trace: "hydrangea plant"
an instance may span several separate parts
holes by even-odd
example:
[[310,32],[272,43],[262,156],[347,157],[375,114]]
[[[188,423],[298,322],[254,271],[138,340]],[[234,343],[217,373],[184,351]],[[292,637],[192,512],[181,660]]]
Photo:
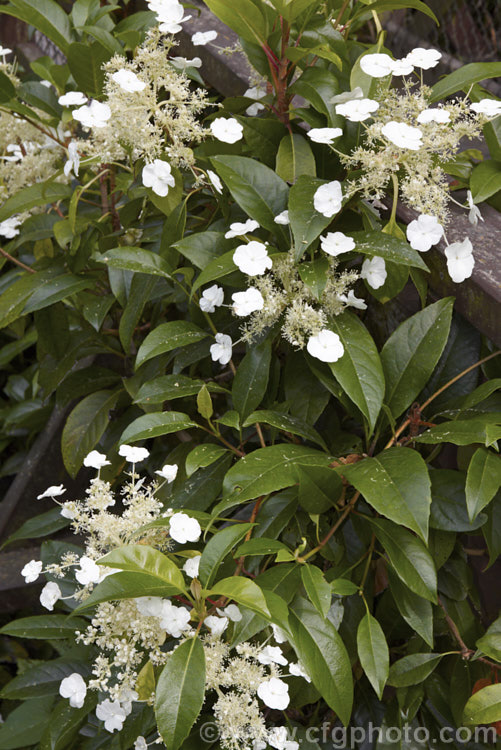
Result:
[[[501,551],[499,352],[454,312],[454,299],[429,295],[427,253],[442,242],[450,280],[459,285],[473,274],[476,250],[470,239],[447,243],[451,201],[461,206],[473,224],[483,219],[476,204],[495,195],[501,185],[497,162],[483,161],[470,142],[484,134],[493,156],[498,157],[501,104],[478,84],[501,73],[499,63],[471,64],[433,82],[440,51],[416,48],[397,60],[386,47],[380,14],[404,6],[435,17],[421,0],[358,2],[335,0],[237,0],[205,0],[209,9],[237,33],[252,72],[245,95],[222,100],[204,86],[201,60],[176,56],[176,37],[196,10],[175,0],[149,0],[147,10],[134,13],[94,0],[76,0],[69,13],[52,0],[11,0],[0,9],[38,29],[62,50],[64,64],[41,57],[24,70],[10,50],[0,50],[0,210],[3,360],[15,370],[5,392],[23,398],[4,412],[8,450],[43,422],[54,403],[69,410],[60,445],[68,474],[90,479],[80,498],[54,483],[33,501],[56,506],[17,530],[10,540],[45,536],[71,525],[76,544],[50,538],[21,572],[29,585],[45,577],[39,605],[50,613],[14,619],[1,630],[10,643],[45,641],[45,659],[25,660],[2,691],[7,720],[0,728],[1,748],[135,748],[250,750],[373,746],[434,747],[495,741],[501,715],[500,623],[487,620],[468,563],[472,535],[480,538],[492,566]],[[217,30],[195,32],[191,44],[220,46]],[[416,212],[406,227],[397,218],[399,200]],[[21,353],[33,355],[29,370],[16,371]],[[416,300],[411,314],[397,304],[402,297]],[[451,188],[469,191],[460,201]]]

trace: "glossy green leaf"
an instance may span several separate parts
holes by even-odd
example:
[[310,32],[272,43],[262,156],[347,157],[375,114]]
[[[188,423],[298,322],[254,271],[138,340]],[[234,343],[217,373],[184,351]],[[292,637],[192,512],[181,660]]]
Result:
[[145,339],[139,348],[136,360],[136,369],[150,359],[161,354],[171,351],[179,347],[183,347],[193,343],[196,343],[209,335],[197,326],[189,321],[181,320],[177,320],[161,324],[154,329]]
[[316,514],[322,513],[332,508],[341,496],[343,489],[343,483],[339,475],[331,467],[313,466],[300,466],[296,469],[299,482],[299,493],[298,497],[300,506],[309,513]]
[[59,506],[44,513],[31,518],[26,521],[14,532],[13,532],[1,546],[2,548],[17,540],[40,538],[54,533],[69,525],[70,520],[61,516]]
[[477,83],[490,78],[496,78],[501,76],[501,62],[490,62],[486,63],[471,63],[463,66],[438,81],[432,88],[432,93],[431,102],[444,99],[459,91],[467,91],[473,83]]
[[381,700],[383,691],[389,672],[389,650],[384,633],[377,619],[373,617],[370,613],[367,613],[360,622],[357,631],[357,647],[361,665],[365,672],[367,677],[379,698]]
[[309,599],[319,613],[324,618],[326,618],[331,605],[332,594],[330,585],[326,580],[321,570],[314,565],[306,564],[301,566],[301,576],[302,582]]
[[60,682],[66,677],[75,672],[84,674],[89,671],[84,662],[65,657],[40,662],[28,667],[5,685],[2,690],[1,696],[10,700],[19,700],[58,694]]
[[104,263],[110,266],[138,273],[152,274],[162,276],[166,278],[171,278],[170,269],[168,264],[162,257],[151,251],[136,247],[124,246],[112,248],[101,254],[95,257],[96,261]]
[[430,647],[433,647],[433,615],[431,602],[419,596],[409,589],[400,579],[391,566],[388,566],[388,574],[390,590],[400,613],[403,618],[414,631],[419,634]]
[[271,619],[271,615],[263,592],[259,586],[252,580],[238,576],[234,576],[217,582],[207,593],[212,599],[214,595],[227,597],[229,600],[233,600],[265,618]]
[[420,434],[416,439],[417,442],[431,444],[446,442],[458,445],[469,445],[473,443],[482,443],[487,447],[493,445],[495,448],[497,442],[501,437],[501,425],[497,424],[490,424],[483,420],[479,419],[469,419],[446,422],[431,428]]
[[192,294],[196,293],[203,286],[215,281],[219,281],[228,276],[238,271],[237,267],[233,260],[233,257],[236,246],[232,250],[211,260],[203,269],[194,283],[192,289]]
[[490,658],[499,663],[501,663],[501,617],[498,617],[489,627],[484,635],[476,641],[476,645],[479,650]]
[[204,383],[210,392],[219,393],[226,393],[226,389],[216,383],[207,382],[181,374],[171,374],[149,380],[143,384],[137,393],[134,402],[141,404],[158,404],[178,398],[182,398],[195,395],[199,392]]
[[239,0],[238,14],[235,13],[235,7],[232,0],[205,0],[206,4],[209,8],[216,16],[245,40],[254,43],[262,44],[266,41],[268,33],[266,18],[257,6],[250,0]]
[[76,630],[82,630],[86,628],[88,622],[80,618],[74,617],[70,617],[66,615],[42,615],[38,616],[31,616],[13,620],[9,623],[0,629],[0,634],[7,635],[17,638],[42,639],[52,640],[56,639],[73,638]]
[[501,163],[494,161],[486,161],[480,163],[473,169],[470,180],[470,187],[472,194],[474,203],[480,203],[486,200],[501,190]]
[[463,720],[466,725],[472,725],[485,724],[501,721],[501,683],[486,686],[470,697],[465,707]]
[[249,530],[253,528],[253,524],[246,523],[229,526],[220,530],[215,533],[205,546],[201,556],[198,576],[203,586],[207,588],[211,586],[219,568],[225,558],[231,551],[246,535]]
[[90,95],[96,97],[100,97],[102,93],[105,77],[102,67],[112,56],[112,52],[104,47],[98,42],[89,43],[75,42],[69,46],[68,53],[68,65],[79,89],[84,91]]
[[147,573],[128,571],[124,571],[107,576],[94,590],[90,595],[75,611],[80,612],[106,601],[118,601],[146,596],[159,597],[167,597],[180,594],[180,590],[172,584],[167,583],[158,577]]
[[304,137],[298,134],[287,134],[280,143],[276,159],[276,172],[285,182],[294,183],[302,175],[315,176],[316,172],[316,168],[315,159],[310,145]]
[[136,419],[124,430],[119,440],[120,444],[135,442],[189,429],[194,427],[198,427],[197,423],[193,422],[186,414],[180,412],[170,411],[165,412],[156,412],[147,414]]
[[0,745],[3,750],[25,750],[29,747],[38,745],[47,726],[47,717],[53,702],[53,696],[27,700],[12,710],[6,718],[4,723],[0,724]]
[[402,658],[392,664],[389,673],[388,684],[397,687],[408,687],[424,681],[434,670],[442,658],[442,654],[424,653],[416,653]]
[[76,709],[70,706],[67,699],[60,700],[52,712],[41,740],[39,750],[63,750],[71,746],[75,741],[82,726],[86,721],[88,716],[95,708],[98,701],[98,697],[97,693],[93,691],[88,691],[83,707]]
[[58,3],[53,0],[11,0],[10,5],[1,7],[1,12],[13,16],[38,29],[44,34],[66,54],[72,37],[68,16]]
[[185,585],[182,573],[171,559],[151,546],[144,544],[129,544],[125,546],[118,547],[99,559],[98,564],[125,571],[146,573],[174,587],[180,591],[185,592]]
[[190,476],[201,467],[209,466],[222,456],[228,452],[228,449],[221,445],[206,443],[195,447],[188,455],[186,459],[186,472],[188,476]]
[[425,3],[420,0],[377,0],[369,4],[361,5],[351,19],[353,21],[358,20],[366,14],[373,12],[380,13],[385,13],[394,10],[410,8],[419,11],[433,19],[438,26],[439,22],[432,10]]
[[254,411],[261,402],[265,394],[268,383],[271,358],[271,342],[267,339],[259,344],[251,347],[239,365],[233,381],[232,394],[234,406],[239,413],[242,420],[246,419],[250,413]]
[[501,486],[501,459],[499,455],[485,448],[478,448],[473,455],[469,465],[468,470],[465,489],[466,493],[466,502],[470,519],[474,520],[480,511],[489,504]]
[[207,232],[197,232],[190,235],[172,245],[195,266],[200,269],[205,269],[209,262],[216,258],[232,251],[235,247],[235,240],[226,239],[223,232],[205,231]]
[[332,219],[324,216],[313,209],[314,194],[320,186],[328,181],[302,175],[290,189],[288,211],[289,209],[290,226],[294,240],[294,252],[296,261],[300,259],[313,242],[319,237],[324,229],[331,223]]
[[[53,203],[70,197],[72,193],[72,188],[68,185],[55,182],[49,180],[45,182],[26,187],[19,190],[5,201],[0,208],[0,222],[14,215],[31,209],[35,207]],[[3,11],[6,6],[2,6]]]
[[370,231],[362,232],[356,231],[349,234],[355,240],[356,246],[355,251],[371,257],[377,256],[381,257],[386,261],[400,265],[408,266],[425,271],[429,270],[420,253],[412,248],[405,240],[397,238],[391,235],[377,231]]
[[251,413],[243,423],[243,427],[251,426],[256,423],[263,423],[276,428],[284,432],[288,432],[300,436],[317,444],[327,450],[324,440],[314,428],[310,427],[297,418],[286,414],[269,410],[258,410]]

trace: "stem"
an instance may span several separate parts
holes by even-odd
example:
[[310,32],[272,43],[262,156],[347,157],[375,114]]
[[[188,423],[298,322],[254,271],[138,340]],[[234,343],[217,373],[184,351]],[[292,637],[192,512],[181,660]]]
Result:
[[391,213],[390,222],[391,224],[395,223],[396,217],[398,198],[398,189],[399,185],[397,176],[393,172],[391,176],[394,190],[392,210]]
[[374,550],[376,537],[373,532],[369,549],[367,555],[367,561],[364,570],[360,585],[360,589],[363,590],[368,573],[370,568],[370,564],[372,560],[372,555]]
[[262,448],[266,448],[266,445],[261,428],[260,423],[255,423],[257,433],[259,437],[260,443]]
[[0,248],[0,254],[29,273],[36,273],[33,269],[11,255],[6,251],[2,248]]
[[337,17],[333,24],[333,29],[337,29],[346,10],[350,3],[350,0],[344,0]]
[[[264,496],[260,496],[257,500],[254,505],[250,519],[248,523],[254,523],[255,521],[262,503]],[[234,576],[238,576],[242,572],[244,564],[245,559],[245,555],[242,555],[238,561]],[[248,542],[251,537],[252,533],[252,528],[250,528],[247,533],[244,539],[244,542]]]
[[234,446],[219,434],[207,428],[202,425],[198,425],[198,427],[214,437],[224,444],[227,447],[238,456],[241,458],[247,454],[245,452],[240,450]]
[[448,627],[459,646],[460,646],[462,658],[469,658],[472,652],[467,646],[464,642],[455,623],[449,615],[443,603],[438,596],[438,603],[444,613],[445,619]]
[[298,562],[304,562],[323,548],[350,513],[355,505],[361,493],[358,490],[354,495],[337,521],[324,538],[318,545],[305,555],[298,557]]

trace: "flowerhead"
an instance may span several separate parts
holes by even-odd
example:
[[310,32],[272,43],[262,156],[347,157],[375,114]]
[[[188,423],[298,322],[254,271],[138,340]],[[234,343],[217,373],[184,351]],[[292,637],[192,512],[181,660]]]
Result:
[[336,114],[340,115],[353,122],[357,122],[364,121],[371,117],[373,112],[377,111],[379,108],[379,104],[377,101],[366,98],[361,99],[353,99],[344,103],[336,104]]
[[213,636],[220,637],[227,627],[230,620],[225,616],[221,617],[213,615],[211,615],[205,618],[204,623],[210,631]]
[[406,232],[407,238],[412,248],[421,252],[425,252],[438,243],[442,237],[444,231],[442,226],[438,221],[436,217],[422,213],[418,218],[409,223]]
[[307,350],[310,355],[324,362],[334,363],[344,355],[344,347],[338,335],[328,329],[323,329],[317,334],[310,337],[307,343]]
[[148,450],[142,447],[132,446],[126,444],[122,444],[119,448],[119,455],[125,458],[127,462],[134,463],[138,463],[146,459],[150,455]]
[[440,108],[428,108],[421,111],[417,118],[417,122],[421,124],[425,124],[433,122],[440,124],[447,124],[450,120],[450,111]]
[[80,568],[75,571],[75,578],[81,585],[85,586],[91,583],[98,583],[101,577],[101,570],[94,560],[86,556],[82,556],[80,559]]
[[233,261],[241,271],[249,276],[258,276],[264,274],[266,270],[272,268],[272,260],[268,254],[267,247],[264,243],[253,240],[247,244],[243,244],[237,247],[233,255]]
[[246,316],[256,311],[263,309],[264,305],[264,299],[260,291],[256,287],[251,287],[243,292],[237,292],[232,295],[233,305],[233,310],[236,315],[242,317]]
[[207,175],[212,185],[216,191],[220,194],[223,192],[223,186],[221,181],[219,177],[216,173],[209,169],[207,171]]
[[81,123],[84,127],[91,128],[104,128],[111,117],[111,108],[105,103],[98,102],[97,100],[93,100],[88,104],[80,107],[72,112],[73,118]]
[[365,259],[362,265],[360,276],[367,281],[368,285],[375,289],[377,289],[383,286],[386,280],[387,274],[385,262],[383,258],[379,256],[373,256],[375,257]]
[[310,140],[316,143],[327,144],[331,144],[336,138],[340,137],[343,133],[342,128],[312,128],[306,133]]
[[210,346],[210,353],[213,361],[217,361],[222,365],[227,365],[232,356],[232,340],[230,336],[222,333],[215,333],[215,339],[216,343]]
[[191,36],[191,41],[194,46],[203,46],[213,41],[217,38],[218,34],[215,30],[211,30],[204,32],[197,32]]
[[66,491],[62,484],[61,485],[48,487],[43,493],[37,496],[37,499],[42,499],[46,497],[54,498],[61,495],[65,493]]
[[176,513],[170,518],[169,527],[169,532],[171,537],[177,542],[184,545],[187,542],[197,542],[201,534],[201,528],[198,521],[184,513]]
[[321,237],[321,249],[329,255],[334,257],[343,253],[351,251],[355,248],[355,241],[341,232],[328,232],[326,235]]
[[438,50],[419,48],[414,48],[405,58],[415,67],[427,70],[436,66],[443,55]]
[[178,465],[176,464],[171,465],[167,464],[162,467],[162,470],[156,470],[155,473],[164,479],[169,483],[173,482],[177,476],[178,470]]
[[105,455],[100,453],[96,450],[93,450],[85,457],[82,464],[86,467],[94,468],[98,470],[111,463],[112,462],[108,461]]
[[478,114],[483,114],[489,117],[495,117],[501,114],[501,101],[499,100],[485,98],[477,103],[471,104],[470,108]]
[[76,91],[70,91],[63,95],[58,98],[58,103],[63,106],[67,107],[74,106],[79,106],[84,105],[88,101],[88,97],[84,93]]
[[383,53],[376,53],[374,54],[365,54],[360,60],[360,66],[363,72],[372,77],[379,78],[385,77],[393,73],[394,60],[388,55]]
[[25,579],[25,583],[30,583],[35,582],[38,578],[42,570],[43,566],[42,561],[37,561],[33,559],[22,568],[21,573]]
[[333,181],[322,185],[316,190],[313,201],[315,210],[328,218],[330,218],[340,211],[342,204],[342,194],[341,183],[338,181]]
[[410,126],[405,123],[394,121],[390,121],[382,127],[381,133],[390,141],[399,148],[413,150],[419,150],[422,146],[422,131],[418,128]]
[[112,74],[111,78],[126,92],[133,93],[142,91],[146,87],[146,83],[140,80],[136,74],[133,71],[123,68]]
[[48,582],[44,587],[40,595],[40,601],[41,605],[50,611],[54,610],[54,604],[62,597],[62,593],[57,583],[53,582]]
[[198,577],[201,555],[197,555],[187,559],[183,566],[183,570],[189,578],[194,578]]
[[13,216],[0,222],[0,235],[7,239],[11,239],[16,236],[20,234],[18,227],[22,224],[22,220],[18,216]]
[[156,158],[153,162],[144,166],[142,172],[142,181],[144,186],[152,189],[154,193],[164,198],[168,193],[170,187],[175,187],[175,181],[170,164],[167,162]]
[[107,731],[112,733],[116,730],[121,731],[123,727],[123,724],[127,716],[125,709],[120,704],[118,701],[111,701],[108,699],[98,704],[96,708],[96,715],[98,719],[104,721],[104,726]]
[[217,117],[210,125],[210,130],[215,138],[223,142],[232,144],[242,139],[243,133],[243,126],[234,118]]
[[468,237],[461,242],[455,242],[445,248],[445,253],[447,260],[447,266],[449,274],[453,282],[460,283],[471,276],[475,263],[472,244]]
[[182,635],[182,633],[190,628],[190,612],[184,607],[175,607],[170,600],[163,600],[162,609],[159,623],[161,628],[173,637],[178,638]]
[[82,708],[84,703],[87,691],[86,683],[80,674],[75,672],[62,680],[59,689],[59,694],[64,698],[69,698],[69,705],[74,708]]
[[290,700],[288,691],[289,689],[287,684],[278,678],[273,677],[263,682],[258,686],[257,693],[260,699],[270,708],[278,710],[285,710],[289,704]]
[[245,235],[258,229],[260,225],[257,221],[250,219],[243,223],[239,222],[232,223],[229,230],[225,234],[225,239],[231,239],[236,237]]

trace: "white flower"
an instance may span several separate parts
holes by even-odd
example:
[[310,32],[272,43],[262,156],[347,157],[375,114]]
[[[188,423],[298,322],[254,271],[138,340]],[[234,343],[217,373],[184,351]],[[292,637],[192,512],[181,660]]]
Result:
[[311,683],[311,679],[305,670],[303,665],[299,662],[295,663],[291,663],[289,666],[289,670],[290,674],[294,676],[298,676],[303,678],[309,683]]
[[447,260],[447,266],[450,277],[456,283],[460,283],[471,276],[475,262],[473,255],[473,249],[472,244],[468,237],[462,242],[456,242],[446,247],[445,252]]
[[173,465],[165,464],[161,470],[156,470],[155,473],[165,479],[169,483],[173,482],[177,476],[178,470],[178,464],[171,464]]
[[76,517],[76,507],[74,502],[68,502],[61,505],[60,515],[66,518],[71,520]]
[[147,750],[148,746],[148,745],[144,736],[138,736],[134,743],[134,750]]
[[286,726],[274,727],[269,731],[267,739],[269,745],[276,750],[298,750],[299,746],[298,742],[290,740],[288,740],[288,732]]
[[287,636],[284,630],[282,629],[278,626],[272,623],[271,627],[272,627],[274,638],[276,642],[280,644],[283,643],[287,642]]
[[80,156],[78,152],[78,145],[72,141],[68,146],[68,155],[69,157],[65,164],[63,169],[65,176],[69,176],[72,170],[77,177],[79,173],[80,160]]
[[123,724],[127,716],[125,709],[121,707],[120,703],[116,701],[111,702],[108,698],[106,700],[98,704],[96,708],[96,715],[98,719],[104,721],[105,729],[112,734],[115,730],[121,731],[123,727]]
[[333,181],[322,185],[317,189],[314,195],[314,207],[316,211],[328,218],[330,218],[340,211],[342,204],[342,194],[341,183],[338,181]]
[[201,528],[198,521],[184,513],[176,513],[170,518],[169,527],[169,532],[171,537],[177,542],[184,545],[187,542],[196,542],[199,540],[201,533]]
[[284,210],[274,218],[274,222],[277,224],[282,225],[287,225],[290,223],[289,212],[288,210]]
[[266,646],[258,655],[258,660],[262,665],[278,664],[284,666],[288,665],[288,662],[283,655],[281,648],[278,646],[275,647],[271,646]]
[[226,617],[233,622],[238,622],[242,620],[242,614],[239,608],[236,604],[229,604],[223,609],[216,608],[216,612],[222,617]]
[[414,150],[419,150],[422,145],[422,131],[418,128],[410,126],[405,123],[394,121],[390,121],[382,127],[381,131],[384,136],[399,148]]
[[41,605],[50,611],[52,611],[56,602],[62,597],[62,593],[57,583],[53,582],[48,582],[44,587],[40,595],[40,601]]
[[224,301],[224,290],[216,284],[204,290],[200,299],[199,302],[200,309],[204,312],[209,313],[214,313],[216,308],[222,305]]
[[415,48],[405,57],[414,67],[422,68],[426,70],[435,67],[438,63],[442,55],[439,51],[433,49]]
[[0,223],[0,235],[7,239],[11,239],[16,236],[20,234],[18,227],[22,224],[22,220],[17,216],[13,216],[1,222]]
[[127,687],[122,687],[119,693],[119,702],[121,706],[125,711],[127,716],[132,712],[132,703],[138,699],[138,693],[134,690]]
[[363,299],[356,297],[353,290],[349,290],[348,295],[342,294],[338,295],[338,299],[342,302],[347,306],[354,307],[358,309],[363,310],[367,309],[367,305]]
[[142,91],[146,87],[146,83],[140,80],[138,77],[133,71],[123,68],[112,74],[111,78],[125,91],[131,93]]
[[65,493],[66,491],[62,484],[61,485],[48,487],[43,493],[37,496],[37,499],[42,499],[46,497],[54,498],[61,495]]
[[76,91],[70,91],[58,98],[58,103],[65,107],[84,105],[88,101],[88,97],[84,93]]
[[321,247],[324,252],[334,257],[343,253],[351,251],[355,248],[355,241],[341,232],[328,232],[326,235],[321,237]]
[[184,16],[184,7],[176,0],[164,0],[160,3],[156,3],[150,4],[150,8],[154,9],[157,14],[157,20],[160,22],[159,29],[162,33],[175,34],[182,30],[181,24],[191,18],[191,16]]
[[237,222],[231,224],[229,230],[225,234],[225,239],[231,239],[236,237],[245,235],[258,229],[260,225],[257,221],[250,219],[243,223]]
[[85,105],[77,109],[72,112],[73,118],[81,123],[84,127],[91,128],[104,128],[111,116],[111,110],[108,104],[99,102],[96,100],[92,100],[89,105]]
[[233,255],[233,261],[241,271],[249,276],[256,276],[264,274],[266,270],[272,268],[272,260],[268,254],[267,248],[265,244],[256,240],[252,240],[247,244],[243,244],[237,247]]
[[413,71],[413,64],[406,58],[402,59],[398,59],[393,61],[392,68],[392,74],[398,76],[410,75]]
[[390,75],[393,71],[394,62],[389,55],[381,53],[377,53],[373,54],[365,54],[360,60],[360,66],[363,72],[372,77],[381,78]]
[[409,223],[406,232],[407,238],[412,248],[421,252],[425,252],[438,243],[442,237],[444,232],[442,225],[438,221],[436,217],[426,214],[421,214],[418,218]]
[[43,566],[42,561],[37,561],[33,559],[22,568],[21,574],[25,579],[25,583],[30,583],[35,582],[38,578],[42,570]]
[[212,635],[220,637],[227,627],[229,622],[228,618],[224,616],[220,617],[213,615],[211,615],[205,618],[204,623],[210,631]]
[[215,336],[216,343],[210,346],[210,353],[213,361],[217,361],[222,365],[226,365],[230,361],[232,354],[232,340],[230,336],[222,333],[216,333]]
[[344,355],[344,347],[338,335],[327,329],[322,329],[319,333],[309,338],[307,345],[307,350],[310,355],[324,362],[334,363]]
[[164,600],[159,597],[139,597],[134,600],[138,610],[142,615],[150,617],[162,617],[162,612]]
[[379,103],[371,99],[365,98],[363,99],[355,99],[342,103],[336,105],[336,114],[340,115],[353,122],[359,122],[364,121],[371,117],[373,112],[377,111],[379,107]]
[[440,124],[444,124],[450,122],[450,111],[440,108],[428,108],[421,111],[416,120],[421,124],[425,124],[435,122]]
[[142,172],[142,182],[145,187],[150,187],[154,193],[162,197],[167,196],[170,187],[175,187],[175,179],[172,173],[170,164],[160,159],[155,159],[153,162],[144,166]]
[[146,459],[150,455],[148,450],[142,447],[132,446],[126,444],[122,444],[119,448],[118,452],[120,456],[125,457],[126,461],[134,464],[142,461]]
[[22,161],[24,155],[20,145],[18,144],[8,144],[6,148],[7,153],[12,154],[11,156],[2,156],[1,159],[5,161],[14,163],[17,162]]
[[239,292],[232,294],[233,306],[233,310],[236,315],[242,317],[249,315],[254,312],[263,309],[264,305],[264,299],[260,291],[254,287],[251,287],[243,292]]
[[0,45],[0,55],[5,56],[12,53],[13,51],[12,49],[8,48],[4,48],[4,47]]
[[243,131],[243,126],[234,118],[229,118],[219,117],[213,121],[210,126],[210,130],[215,138],[223,142],[232,144],[242,139]]
[[216,173],[209,169],[208,168],[207,173],[208,177],[215,190],[220,194],[223,192],[223,186],[221,181],[219,177]]
[[501,101],[499,100],[485,98],[477,103],[471,104],[470,108],[478,114],[483,114],[489,117],[495,117],[501,114]]
[[75,571],[75,578],[81,585],[85,586],[91,583],[98,583],[101,576],[101,570],[94,560],[86,556],[82,556],[80,559],[80,568]]
[[185,607],[175,607],[170,600],[164,600],[159,623],[161,628],[163,629],[173,637],[178,638],[182,635],[183,632],[189,629],[190,613]]
[[218,34],[215,30],[211,30],[204,32],[197,32],[191,36],[191,41],[194,46],[203,46],[213,41],[217,38]]
[[80,674],[75,672],[62,680],[59,687],[59,694],[64,698],[69,698],[69,705],[74,708],[82,708],[86,697],[87,689],[86,683]]
[[474,203],[471,191],[469,189],[467,192],[467,200],[469,209],[470,209],[468,218],[470,223],[474,225],[478,224],[478,220],[484,221],[480,211]]
[[[262,87],[256,86],[248,89],[244,92],[244,96],[252,99],[259,100],[266,96],[266,92]],[[254,116],[258,114],[257,113],[265,108],[263,104],[258,101],[246,108],[246,114],[250,116]]]
[[201,68],[202,64],[201,58],[197,57],[190,59],[184,58],[186,57],[177,56],[170,59],[171,64],[178,70],[184,71],[188,68]]
[[373,256],[375,257],[365,259],[362,265],[360,276],[367,281],[367,282],[372,288],[377,289],[383,286],[386,280],[387,274],[385,262],[383,258],[379,256]]
[[327,127],[323,128],[313,128],[308,131],[307,135],[310,139],[312,141],[316,143],[327,144],[331,144],[333,140],[341,136],[343,132],[341,128],[330,128]]
[[330,103],[342,103],[356,99],[363,99],[364,95],[363,91],[361,87],[357,86],[351,91],[342,92],[342,93],[334,96],[330,99]]
[[183,566],[183,570],[189,578],[198,578],[201,555],[197,555],[187,559]]
[[270,708],[278,710],[285,710],[289,704],[290,700],[288,692],[288,685],[278,678],[272,676],[272,678],[263,682],[258,686],[257,693],[260,699]]
[[107,460],[106,455],[98,452],[97,450],[93,450],[84,458],[83,463],[84,466],[93,468],[98,470],[107,465],[110,465],[111,462]]

